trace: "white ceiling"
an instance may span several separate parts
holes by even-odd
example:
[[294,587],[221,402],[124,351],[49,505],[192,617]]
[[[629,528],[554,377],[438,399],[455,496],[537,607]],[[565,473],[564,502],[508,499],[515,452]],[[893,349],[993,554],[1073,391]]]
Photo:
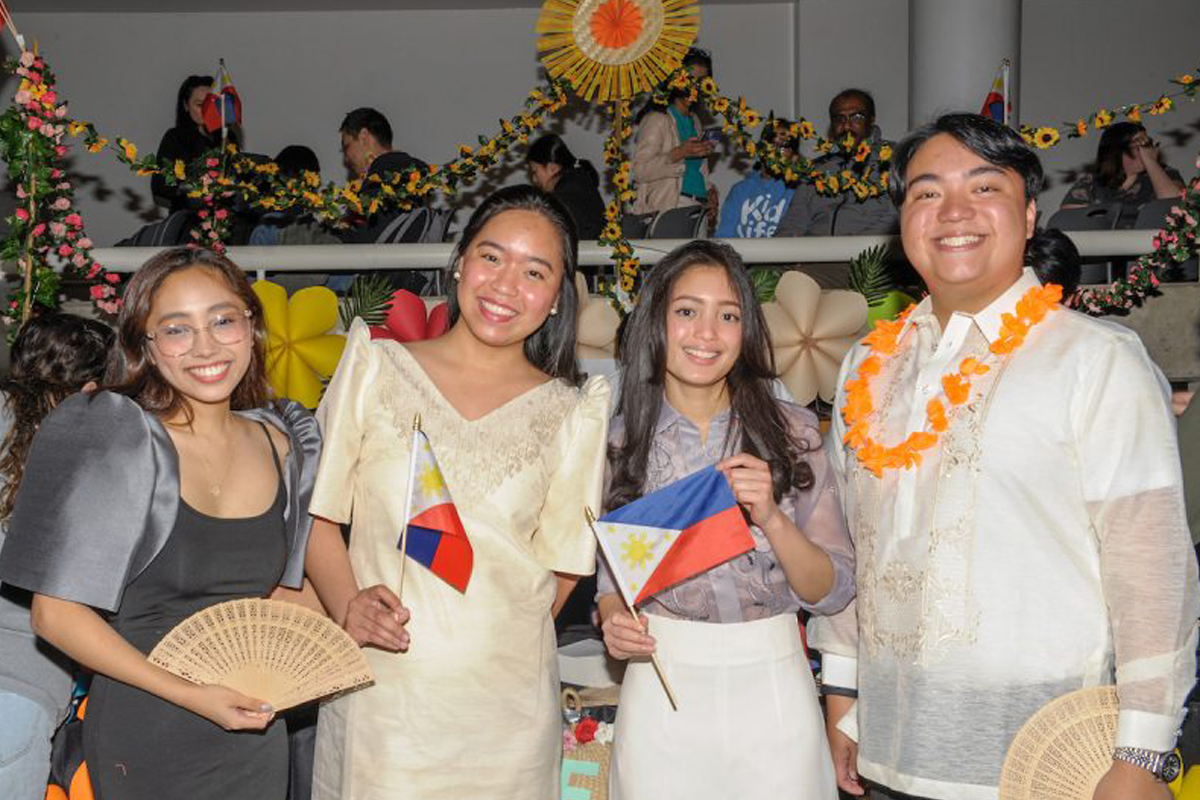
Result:
[[[8,0],[19,26],[21,12],[101,13],[130,12],[194,13],[284,11],[339,11],[427,9],[484,9],[533,8],[541,5],[540,0],[208,0],[202,3],[191,0]],[[753,4],[764,0],[704,0],[704,4],[723,5]]]

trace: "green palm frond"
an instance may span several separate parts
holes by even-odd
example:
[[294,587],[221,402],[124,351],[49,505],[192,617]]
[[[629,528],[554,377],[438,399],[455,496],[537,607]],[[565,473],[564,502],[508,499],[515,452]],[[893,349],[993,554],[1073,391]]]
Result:
[[362,318],[368,325],[383,325],[395,290],[386,275],[358,275],[349,288],[345,296],[339,300],[339,315],[343,326],[347,331],[356,317]]
[[869,306],[874,306],[881,302],[886,295],[897,288],[888,266],[889,246],[885,244],[869,248],[858,254],[850,263],[849,281],[852,289],[866,297]]
[[757,298],[761,304],[774,300],[776,288],[782,274],[781,270],[768,267],[755,267],[748,272]]

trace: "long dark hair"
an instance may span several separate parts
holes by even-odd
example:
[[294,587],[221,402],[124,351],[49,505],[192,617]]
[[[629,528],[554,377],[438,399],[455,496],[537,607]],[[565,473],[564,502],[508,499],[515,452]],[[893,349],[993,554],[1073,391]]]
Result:
[[5,481],[0,493],[0,520],[7,520],[12,512],[30,446],[42,420],[66,397],[78,391],[87,383],[101,380],[114,337],[113,331],[101,322],[63,313],[49,313],[30,319],[18,332],[11,350],[10,374],[0,384],[13,423],[3,442],[3,455],[0,459],[0,476]]
[[[1124,121],[1112,124],[1103,130],[1098,146],[1096,160],[1093,166],[1096,181],[1102,186],[1109,189],[1118,189],[1126,178],[1123,163],[1123,155],[1129,150],[1131,140],[1138,134],[1145,131],[1144,125],[1132,122]],[[1159,158],[1161,164],[1161,152]]]
[[776,374],[768,329],[743,261],[730,245],[699,239],[676,248],[655,266],[641,289],[636,308],[630,313],[620,351],[622,374],[618,414],[624,419],[624,442],[610,446],[608,454],[612,478],[604,504],[609,509],[629,503],[643,494],[649,455],[664,397],[667,352],[666,329],[668,311],[675,283],[689,268],[712,267],[723,269],[742,307],[742,351],[725,381],[731,402],[731,422],[727,434],[740,450],[767,461],[771,468],[774,496],[778,502],[790,488],[810,489],[815,476],[804,455],[808,447],[792,434],[786,418],[771,393],[770,383]]
[[533,163],[545,165],[553,163],[559,165],[562,169],[562,174],[571,170],[580,170],[587,176],[593,185],[599,186],[599,174],[590,161],[577,158],[569,149],[565,142],[557,134],[549,133],[541,136],[531,144],[527,151],[526,160]]
[[577,319],[579,303],[575,285],[578,251],[578,239],[575,225],[568,210],[558,199],[530,185],[517,185],[500,189],[485,199],[472,215],[453,251],[447,270],[447,290],[450,327],[457,322],[460,312],[457,295],[458,283],[454,276],[464,256],[487,223],[500,214],[514,209],[538,213],[547,219],[559,233],[563,268],[563,275],[556,303],[557,313],[549,316],[539,328],[524,340],[524,356],[532,365],[554,378],[560,378],[577,387],[583,381],[575,356]]
[[213,87],[214,79],[210,76],[190,75],[183,82],[178,90],[175,111],[175,127],[181,129],[191,128],[195,129],[196,123],[190,116],[188,108],[190,97],[195,88],[204,87]]
[[263,309],[244,272],[226,257],[206,249],[181,247],[164,251],[152,257],[135,273],[126,286],[122,308],[117,320],[117,341],[105,375],[104,388],[130,397],[144,409],[167,420],[182,411],[190,423],[191,410],[186,398],[166,381],[149,357],[148,324],[154,298],[164,281],[172,276],[193,268],[206,270],[220,278],[251,312],[253,335],[250,363],[246,373],[235,388],[230,399],[231,409],[238,410],[261,407],[271,399],[271,392],[266,373],[266,347],[267,335]]

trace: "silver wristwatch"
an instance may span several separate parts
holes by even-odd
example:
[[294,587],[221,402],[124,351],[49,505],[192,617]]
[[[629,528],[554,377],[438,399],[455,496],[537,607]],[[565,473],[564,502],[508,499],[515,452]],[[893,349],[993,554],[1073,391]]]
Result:
[[1116,747],[1113,752],[1113,759],[1126,762],[1151,772],[1158,780],[1167,783],[1173,782],[1179,775],[1182,769],[1181,757],[1175,751],[1161,752],[1145,749],[1129,747]]

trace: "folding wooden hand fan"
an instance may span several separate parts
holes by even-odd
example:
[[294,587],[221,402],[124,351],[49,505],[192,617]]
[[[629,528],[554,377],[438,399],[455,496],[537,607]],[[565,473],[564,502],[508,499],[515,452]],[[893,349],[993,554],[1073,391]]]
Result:
[[1096,785],[1113,764],[1112,755],[1117,728],[1118,702],[1115,687],[1105,686],[1073,691],[1048,703],[1022,726],[1009,749],[1002,768],[999,796],[1003,800],[1091,800]]
[[150,662],[195,683],[223,685],[271,704],[275,712],[374,682],[362,651],[350,636],[328,618],[293,603],[258,599],[243,599],[216,604],[192,615],[171,630],[150,653]]

